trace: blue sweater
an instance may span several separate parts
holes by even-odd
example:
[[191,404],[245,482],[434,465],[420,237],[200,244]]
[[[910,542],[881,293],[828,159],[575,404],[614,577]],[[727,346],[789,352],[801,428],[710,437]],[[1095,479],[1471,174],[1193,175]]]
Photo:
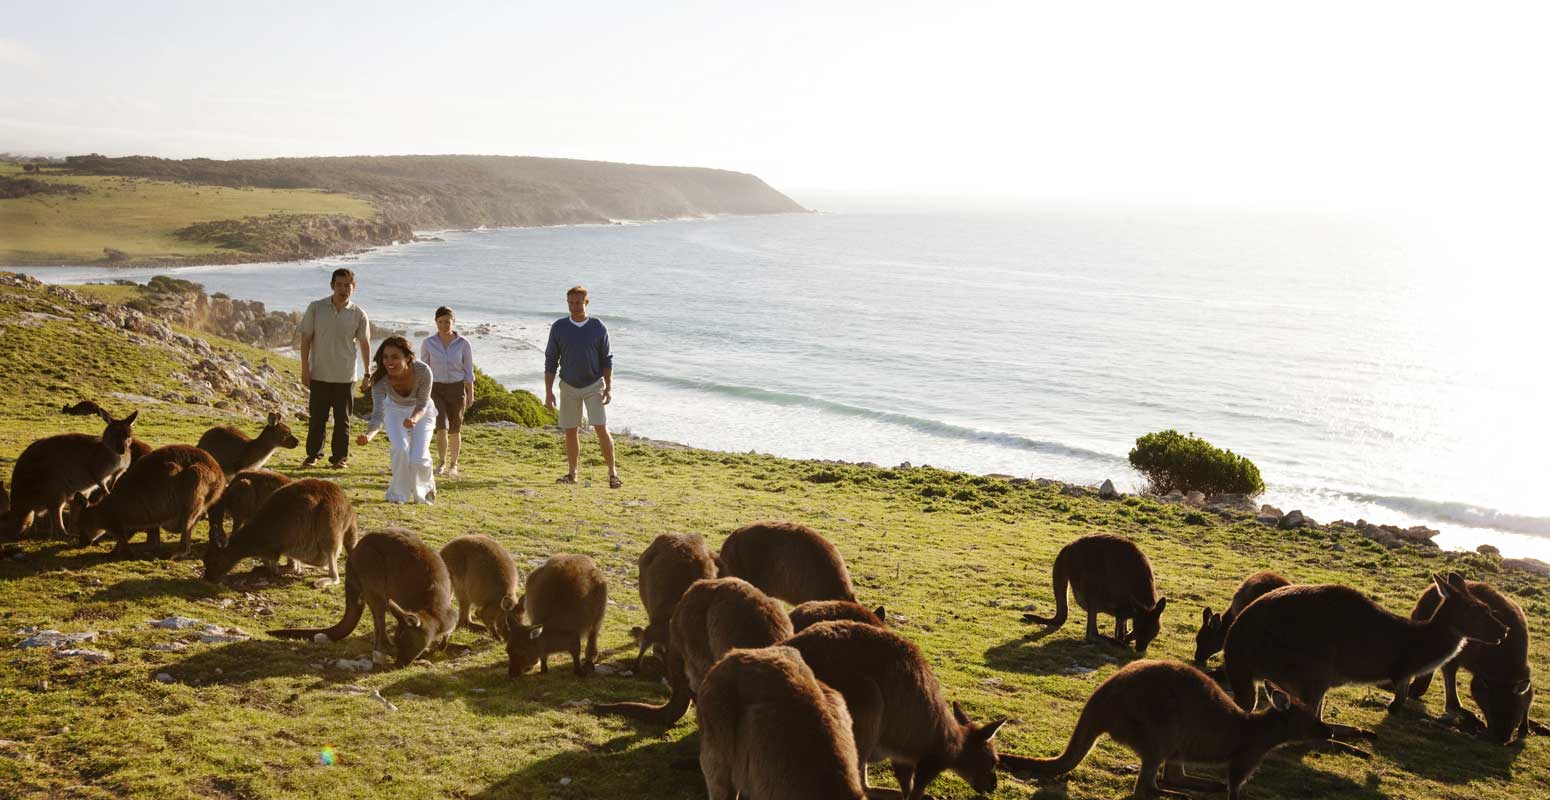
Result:
[[545,353],[545,374],[557,374],[561,380],[577,389],[591,385],[601,378],[604,370],[612,369],[612,356],[606,327],[599,319],[592,317],[578,327],[568,316],[556,321],[551,327]]

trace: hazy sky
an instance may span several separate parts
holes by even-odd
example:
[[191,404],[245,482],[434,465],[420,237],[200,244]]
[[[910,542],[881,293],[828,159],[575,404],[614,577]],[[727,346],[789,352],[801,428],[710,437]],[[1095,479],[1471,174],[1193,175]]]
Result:
[[0,150],[227,157],[418,153],[495,153],[719,167],[755,173],[780,189],[1027,198],[1034,201],[1301,206],[1536,205],[1550,180],[1547,21],[1539,3],[968,2],[592,3],[48,3],[5,0],[0,28]]

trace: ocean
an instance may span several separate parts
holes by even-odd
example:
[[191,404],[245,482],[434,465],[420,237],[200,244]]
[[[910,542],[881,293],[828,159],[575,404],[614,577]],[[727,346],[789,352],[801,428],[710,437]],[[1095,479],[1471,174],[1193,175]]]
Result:
[[[175,270],[213,291],[296,311],[326,293],[330,271],[345,264],[359,275],[357,299],[379,323],[428,334],[436,306],[451,305],[474,341],[477,364],[507,385],[542,393],[542,351],[549,323],[565,314],[565,288],[581,282],[592,290],[591,312],[608,324],[616,358],[611,428],[706,448],[895,465],[905,461],[973,472],[1138,485],[1125,457],[1138,435],[1172,427],[1254,459],[1269,487],[1262,501],[1327,522],[1339,518],[1438,528],[1444,548],[1494,544],[1507,555],[1550,558],[1550,496],[1542,454],[1549,444],[1541,290],[1516,265],[1471,257],[1435,227],[1403,228],[1355,219],[1300,215],[1121,210],[1023,210],[800,214],[592,226],[435,232],[443,240],[400,245],[342,259]],[[53,283],[175,272],[65,267],[34,271]]]

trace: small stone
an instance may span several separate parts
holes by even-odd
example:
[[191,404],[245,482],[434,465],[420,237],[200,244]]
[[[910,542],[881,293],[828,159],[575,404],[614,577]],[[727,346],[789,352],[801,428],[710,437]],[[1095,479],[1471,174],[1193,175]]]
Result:
[[329,641],[329,637],[323,633],[318,633],[313,636],[313,641],[316,643],[323,643]]
[[559,780],[559,784],[563,786],[568,786],[572,781],[572,779],[568,777],[564,777]]
[[174,615],[163,619],[154,621],[149,624],[153,627],[164,629],[176,629],[180,630],[194,627],[205,624],[200,620],[178,615]]
[[1304,516],[1300,510],[1293,510],[1280,518],[1277,525],[1278,529],[1283,530],[1292,530],[1303,526],[1306,522]]
[[1489,544],[1481,544],[1476,550],[1476,552],[1485,555],[1501,556],[1499,548]]
[[1105,479],[1098,489],[1098,496],[1100,499],[1111,500],[1119,497],[1119,493],[1110,479]]
[[163,672],[156,675],[154,679],[157,682],[165,684],[171,684],[174,680],[170,674]]

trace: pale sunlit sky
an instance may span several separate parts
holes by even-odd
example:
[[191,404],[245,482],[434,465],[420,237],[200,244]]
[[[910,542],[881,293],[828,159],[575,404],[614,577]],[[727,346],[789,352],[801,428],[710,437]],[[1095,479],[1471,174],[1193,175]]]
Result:
[[1543,186],[1550,185],[1550,108],[1543,83],[1550,70],[1544,4],[1379,2],[1223,3],[1007,2],[563,3],[70,3],[6,0],[0,26],[0,151],[238,157],[420,153],[518,154],[714,167],[753,172],[781,190],[1021,199],[1037,202],[1119,202],[1316,208],[1433,206],[1542,211]]

